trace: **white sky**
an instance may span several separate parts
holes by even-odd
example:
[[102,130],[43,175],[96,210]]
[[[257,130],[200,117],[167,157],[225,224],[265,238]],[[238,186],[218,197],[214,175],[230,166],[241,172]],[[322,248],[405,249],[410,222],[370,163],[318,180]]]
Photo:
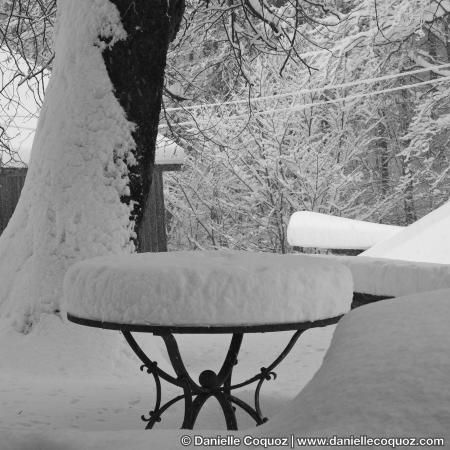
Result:
[[[39,110],[39,106],[35,100],[33,94],[25,83],[17,87],[17,82],[14,91],[13,88],[6,88],[4,95],[0,96],[0,123],[5,123],[9,114],[15,115],[14,122],[8,126],[8,133],[12,138],[11,145],[14,150],[18,151],[22,159],[28,163],[35,131]],[[15,63],[8,62],[9,54],[0,50],[0,70],[3,84],[10,79],[16,71]],[[12,102],[7,101],[12,98]],[[25,67],[24,72],[26,73]]]
[[[34,131],[21,129],[14,130],[18,133],[12,141],[12,148],[18,152],[21,158],[24,162],[28,163],[31,151],[32,144],[34,136]],[[17,121],[17,126],[21,126],[29,128],[35,128],[37,121],[36,119],[32,119],[27,122],[24,118],[23,121]]]

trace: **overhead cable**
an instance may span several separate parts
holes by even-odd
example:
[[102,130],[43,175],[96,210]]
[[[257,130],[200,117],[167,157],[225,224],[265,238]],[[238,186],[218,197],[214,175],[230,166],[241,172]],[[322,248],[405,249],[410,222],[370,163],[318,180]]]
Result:
[[277,94],[266,96],[243,99],[239,99],[231,101],[200,104],[187,106],[183,107],[165,108],[165,112],[190,111],[200,109],[206,109],[229,105],[245,104],[288,97],[293,97],[310,93],[321,92],[328,90],[338,89],[352,87],[362,84],[367,84],[394,79],[421,73],[446,68],[450,68],[450,63],[445,63],[447,64],[436,65],[404,72],[366,79],[362,79],[344,83],[327,85],[315,88],[303,89],[286,93]]
[[[346,96],[324,101],[315,102],[283,108],[274,109],[252,112],[251,113],[252,116],[257,116],[288,111],[298,111],[317,106],[342,102],[359,98],[363,98],[375,95],[383,94],[402,90],[413,89],[419,86],[438,84],[450,80],[450,76],[429,80],[417,83],[389,88]],[[234,120],[249,117],[249,113],[245,114],[241,114],[228,116],[226,120]],[[172,126],[196,125],[196,121],[191,120],[178,123],[173,123]],[[167,128],[169,124],[161,124],[158,128]]]

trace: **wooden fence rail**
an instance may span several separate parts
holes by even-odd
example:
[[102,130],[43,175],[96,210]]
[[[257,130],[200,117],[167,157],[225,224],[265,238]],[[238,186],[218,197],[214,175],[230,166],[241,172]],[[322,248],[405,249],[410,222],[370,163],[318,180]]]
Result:
[[15,209],[24,183],[27,170],[26,168],[9,168],[7,169],[0,169],[0,234],[6,228],[7,224]]
[[[163,191],[163,172],[171,170],[179,170],[181,166],[179,165],[155,165],[153,180],[151,188],[149,203],[150,207],[146,208],[145,227],[146,232],[143,241],[143,251],[160,252],[167,251],[167,240],[165,222],[165,211]],[[0,171],[0,235],[6,227],[16,207],[26,176],[27,168],[2,168]]]

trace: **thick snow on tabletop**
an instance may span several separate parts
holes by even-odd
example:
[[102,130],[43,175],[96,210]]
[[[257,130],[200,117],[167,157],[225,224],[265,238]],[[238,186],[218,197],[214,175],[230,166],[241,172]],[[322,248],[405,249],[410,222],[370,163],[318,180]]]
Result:
[[400,296],[433,290],[450,288],[450,265],[396,260],[391,259],[356,256],[314,255],[317,259],[334,261],[347,266],[352,273],[355,292],[383,296]]
[[203,325],[253,324],[312,321],[336,316],[349,311],[353,290],[351,274],[347,268],[332,261],[323,261],[307,256],[224,251],[187,252],[151,253],[93,258],[76,264],[66,274],[64,286],[66,312],[76,316],[97,320],[132,324]]

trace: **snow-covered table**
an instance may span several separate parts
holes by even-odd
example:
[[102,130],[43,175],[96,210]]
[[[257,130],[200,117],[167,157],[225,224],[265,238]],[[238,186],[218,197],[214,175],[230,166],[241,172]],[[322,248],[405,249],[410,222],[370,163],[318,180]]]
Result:
[[[212,396],[217,399],[223,411],[228,429],[238,429],[233,404],[245,410],[259,425],[265,421],[259,402],[259,393],[263,383],[274,375],[273,370],[285,357],[305,330],[330,325],[337,322],[350,308],[353,290],[352,278],[349,269],[333,261],[325,261],[309,256],[265,254],[261,253],[212,251],[208,252],[186,252],[152,253],[94,258],[76,264],[67,272],[64,283],[65,306],[68,319],[77,324],[121,331],[130,346],[142,362],[141,370],[145,369],[154,377],[157,390],[156,403],[148,418],[142,417],[151,429],[162,413],[176,402],[184,399],[185,411],[182,427],[192,429],[199,413],[206,400]],[[200,374],[198,384],[191,378],[185,367],[174,335],[185,333],[232,333],[231,343],[220,371],[205,370]],[[296,330],[285,348],[273,362],[249,379],[233,384],[231,380],[244,333],[283,331]],[[159,336],[164,340],[176,377],[167,373],[148,357],[133,337],[132,332],[147,332]],[[232,391],[257,382],[254,407],[232,395]],[[182,388],[182,394],[161,405],[161,379]]]

